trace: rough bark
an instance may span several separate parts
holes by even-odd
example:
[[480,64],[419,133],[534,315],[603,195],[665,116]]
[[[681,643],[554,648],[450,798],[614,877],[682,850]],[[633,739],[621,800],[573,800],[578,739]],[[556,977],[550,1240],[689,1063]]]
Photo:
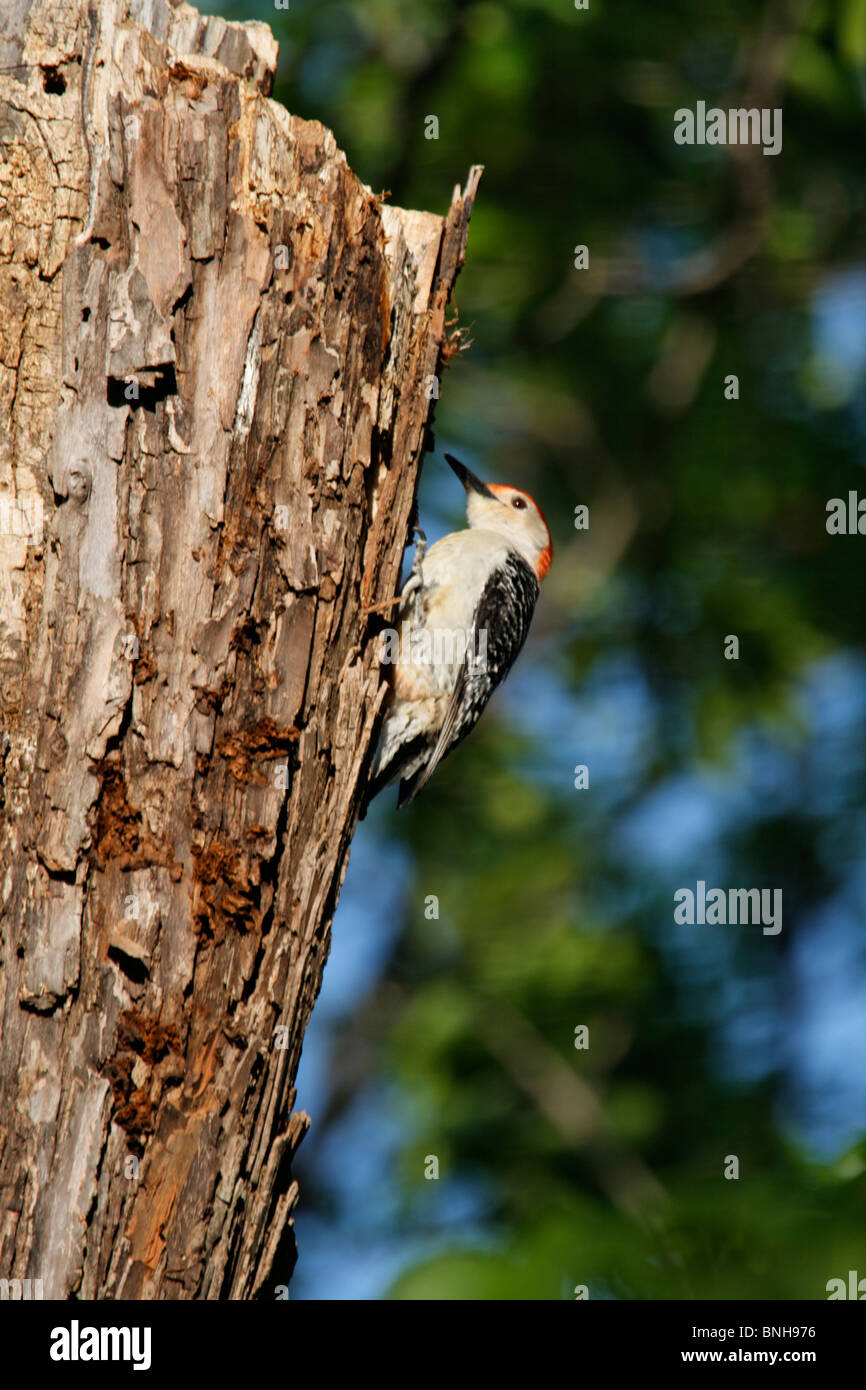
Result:
[[395,594],[432,402],[428,383],[447,356],[446,305],[462,260],[477,170],[445,218],[386,207],[354,174],[327,129],[292,116],[269,99],[277,48],[265,25],[232,25],[163,0],[5,0],[0,47],[0,241],[0,950],[0,1277],[42,1279],[46,1298],[252,1298],[267,1286],[297,1198],[290,1162],[309,1120],[291,1111],[302,1036],[318,991],[383,689],[376,653],[376,606]]

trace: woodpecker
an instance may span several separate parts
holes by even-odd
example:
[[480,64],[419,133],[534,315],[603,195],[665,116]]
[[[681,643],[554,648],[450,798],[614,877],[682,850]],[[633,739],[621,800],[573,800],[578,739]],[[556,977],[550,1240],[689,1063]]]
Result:
[[372,765],[367,802],[387,785],[399,779],[398,808],[407,805],[426,784],[438,765],[472,730],[494,690],[506,676],[525,642],[541,583],[550,567],[553,552],[549,530],[540,508],[526,492],[511,486],[483,483],[457,459],[446,453],[446,460],[466,490],[468,529],[444,536],[427,551],[422,533],[413,568],[401,594],[397,620],[399,629],[384,633],[383,658],[390,666],[391,683],[380,740]]

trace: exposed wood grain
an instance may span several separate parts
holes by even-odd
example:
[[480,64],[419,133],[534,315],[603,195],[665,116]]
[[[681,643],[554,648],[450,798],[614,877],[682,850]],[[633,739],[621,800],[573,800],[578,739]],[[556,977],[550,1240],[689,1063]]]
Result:
[[395,595],[431,407],[425,383],[447,356],[445,309],[463,258],[477,170],[444,219],[388,208],[351,172],[330,131],[292,116],[270,99],[277,47],[263,24],[231,25],[159,0],[10,0],[1,35],[0,90],[0,802],[2,970],[0,974],[0,1276],[41,1278],[49,1298],[252,1298],[265,1288],[297,1198],[290,1162],[308,1121],[291,1110],[302,1039],[320,984],[382,692],[371,608]]

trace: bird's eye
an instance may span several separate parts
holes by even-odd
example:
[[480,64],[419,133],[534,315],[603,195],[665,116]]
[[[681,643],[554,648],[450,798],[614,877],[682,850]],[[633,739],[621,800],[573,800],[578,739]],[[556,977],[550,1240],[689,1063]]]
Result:
[[525,499],[517,494],[512,500],[512,506],[517,509],[525,509],[526,505]]

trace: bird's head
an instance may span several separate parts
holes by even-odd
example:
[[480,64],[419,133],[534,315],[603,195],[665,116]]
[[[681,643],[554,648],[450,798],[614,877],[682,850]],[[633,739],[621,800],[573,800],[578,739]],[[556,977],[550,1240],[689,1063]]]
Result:
[[529,494],[515,487],[497,484],[485,484],[453,456],[446,453],[445,458],[466,489],[467,497],[467,516],[470,527],[493,531],[504,536],[530,565],[539,581],[543,580],[552,562],[553,548],[548,527],[541,509]]

